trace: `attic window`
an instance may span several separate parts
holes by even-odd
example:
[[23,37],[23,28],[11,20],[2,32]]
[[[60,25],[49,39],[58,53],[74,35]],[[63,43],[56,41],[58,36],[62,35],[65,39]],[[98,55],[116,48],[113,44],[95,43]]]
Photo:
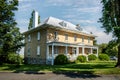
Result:
[[62,25],[60,26],[67,27],[67,23],[66,23],[63,21],[58,24]]

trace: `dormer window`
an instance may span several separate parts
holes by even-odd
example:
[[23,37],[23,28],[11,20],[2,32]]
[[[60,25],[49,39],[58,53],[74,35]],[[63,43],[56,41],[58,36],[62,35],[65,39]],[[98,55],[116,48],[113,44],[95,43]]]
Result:
[[58,24],[62,25],[60,26],[67,27],[67,23],[66,23],[63,21]]

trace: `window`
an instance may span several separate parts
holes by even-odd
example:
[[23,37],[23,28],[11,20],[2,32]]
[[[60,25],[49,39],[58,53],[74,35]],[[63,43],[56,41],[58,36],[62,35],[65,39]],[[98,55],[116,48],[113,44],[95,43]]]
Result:
[[82,42],[84,42],[84,35],[82,38]]
[[40,40],[40,32],[38,32],[37,35],[37,40]]
[[68,34],[65,34],[65,40],[68,40]]
[[37,46],[37,55],[40,55],[40,46]]
[[31,40],[31,36],[29,34],[28,36],[28,42],[32,41]]
[[78,36],[74,35],[74,41],[77,41],[77,37]]
[[90,38],[88,38],[88,43],[90,43]]
[[30,55],[30,47],[28,47],[28,55]]
[[54,33],[55,37],[56,40],[58,34],[56,30]]

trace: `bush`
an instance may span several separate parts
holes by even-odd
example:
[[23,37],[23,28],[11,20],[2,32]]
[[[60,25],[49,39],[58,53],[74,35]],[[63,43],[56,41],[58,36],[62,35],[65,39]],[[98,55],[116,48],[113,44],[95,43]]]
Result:
[[61,65],[69,63],[68,62],[68,58],[63,54],[58,55],[55,59],[54,62],[55,65]]
[[109,56],[106,54],[100,54],[99,57],[99,59],[103,61],[107,61],[110,60]]
[[91,55],[88,55],[88,60],[90,61],[98,59],[97,58],[97,56],[93,54],[89,54]]
[[20,56],[15,53],[10,53],[8,56],[8,63],[13,64],[22,64],[23,60]]
[[77,57],[77,63],[78,61],[81,62],[86,62],[87,61],[86,56],[82,55],[81,55]]

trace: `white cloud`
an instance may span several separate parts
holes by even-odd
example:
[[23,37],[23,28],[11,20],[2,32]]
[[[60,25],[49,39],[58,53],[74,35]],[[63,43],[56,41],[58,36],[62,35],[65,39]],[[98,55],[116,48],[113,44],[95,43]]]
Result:
[[18,11],[25,12],[27,11],[25,10],[30,10],[31,8],[31,4],[20,4],[18,7]]
[[[71,6],[72,5],[72,1],[71,0],[68,1],[68,0],[49,0],[47,2],[49,4],[49,6]],[[48,6],[48,5],[47,5]]]
[[97,6],[98,7],[92,7],[80,8],[74,8],[71,10],[75,10],[79,12],[86,12],[91,13],[89,12],[95,13],[99,11],[100,11],[101,8]]
[[101,43],[108,43],[111,39],[112,41],[112,34],[106,35],[108,34],[104,33],[104,30],[96,27],[94,26],[85,26],[84,29],[90,32],[94,32],[92,33],[97,36],[96,38],[98,43],[100,44]]
[[92,24],[97,22],[94,20],[86,20],[74,19],[69,19],[70,22],[76,23],[87,24]]
[[19,29],[20,27],[20,32],[23,32],[27,31],[28,26],[25,25],[28,25],[29,21],[30,20],[24,19],[20,19],[18,20],[17,21]]

